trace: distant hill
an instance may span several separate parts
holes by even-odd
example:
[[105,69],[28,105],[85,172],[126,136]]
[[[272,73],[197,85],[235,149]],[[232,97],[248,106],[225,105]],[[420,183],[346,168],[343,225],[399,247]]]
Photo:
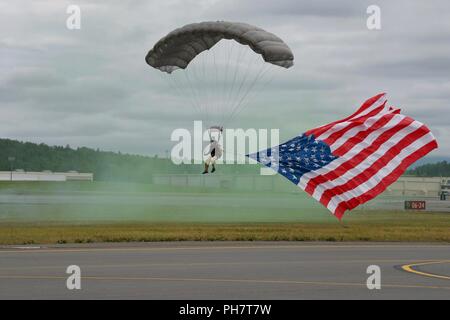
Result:
[[[94,179],[100,181],[117,181],[150,182],[153,174],[169,173],[173,174],[182,173],[200,173],[203,168],[199,165],[174,165],[170,160],[146,156],[126,154],[96,150],[84,147],[73,149],[68,146],[49,146],[45,144],[38,144],[7,139],[0,139],[0,171],[6,171],[10,170],[10,164],[7,157],[14,157],[15,159],[13,163],[14,169],[22,169],[26,171],[37,171],[50,170],[56,172],[76,171],[81,172],[90,172],[94,173]],[[221,166],[220,173],[257,173],[259,166],[241,166]]]
[[441,177],[439,176],[446,177],[450,177],[450,162],[444,161],[439,161],[441,162],[434,163],[430,163],[421,165],[409,170],[406,172],[408,175],[412,175],[424,177]]
[[418,160],[409,167],[411,169],[421,166],[425,164],[430,164],[446,161],[450,163],[450,157],[440,156],[435,156],[431,155],[433,156],[426,156]]
[[[202,165],[174,165],[170,160],[154,157],[101,151],[83,147],[75,149],[68,146],[49,146],[45,144],[38,144],[7,139],[0,139],[0,171],[10,171],[10,164],[7,157],[15,157],[13,164],[14,169],[22,169],[26,171],[37,171],[50,170],[56,172],[62,172],[73,171],[94,173],[94,179],[98,181],[119,181],[142,182],[151,182],[153,174],[179,174],[183,173],[198,174],[202,171]],[[426,176],[450,176],[450,161],[441,161],[434,163],[422,164],[411,168],[407,171],[407,175]],[[218,171],[222,174],[259,174],[259,165],[221,165]]]

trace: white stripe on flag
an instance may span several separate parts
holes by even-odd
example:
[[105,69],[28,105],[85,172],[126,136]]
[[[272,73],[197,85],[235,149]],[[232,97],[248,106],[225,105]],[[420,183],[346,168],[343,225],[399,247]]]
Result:
[[[329,137],[333,133],[343,129],[353,122],[352,119],[358,118],[367,114],[379,107],[384,103],[386,102],[386,97],[382,96],[370,107],[365,110],[361,113],[356,115],[350,119],[346,121],[337,123],[329,129],[316,138],[316,139],[320,140],[324,140]],[[377,114],[385,114],[388,110],[387,106],[383,109]]]
[[[362,112],[352,117],[351,119],[357,118],[365,115],[369,113],[378,107],[382,105],[387,101],[386,94],[384,94],[368,108]],[[384,108],[387,109],[389,108]]]
[[332,197],[327,207],[330,211],[334,213],[337,207],[340,203],[357,197],[372,189],[378,185],[381,181],[381,180],[387,176],[399,166],[400,166],[403,159],[404,159],[417,150],[434,140],[435,140],[434,136],[430,132],[425,135],[414,142],[404,149],[395,157],[367,181],[357,186],[357,187],[339,195]]
[[402,129],[396,133],[379,147],[377,150],[355,167],[338,177],[334,180],[328,181],[321,184],[317,185],[313,195],[313,198],[320,199],[322,195],[325,190],[330,189],[334,187],[343,185],[363,171],[370,167],[374,163],[379,159],[385,155],[385,153],[400,141],[406,136],[411,133],[415,131],[423,126],[423,124],[417,121],[414,121],[408,126]]
[[332,152],[336,150],[344,144],[351,138],[355,136],[359,133],[363,131],[368,130],[379,120],[388,114],[393,113],[391,112],[386,112],[388,113],[378,114],[375,116],[369,118],[362,124],[351,129],[344,134],[341,138],[337,139],[334,143],[330,144],[330,148]]
[[315,171],[306,173],[302,176],[299,182],[298,186],[304,190],[310,180],[320,175],[326,174],[328,172],[334,170],[342,164],[352,158],[358,154],[364,149],[369,148],[375,140],[385,132],[389,130],[397,125],[406,117],[400,114],[395,114],[386,125],[368,135],[365,140],[358,144],[356,144],[345,154],[341,156],[337,159],[331,162],[325,166]]

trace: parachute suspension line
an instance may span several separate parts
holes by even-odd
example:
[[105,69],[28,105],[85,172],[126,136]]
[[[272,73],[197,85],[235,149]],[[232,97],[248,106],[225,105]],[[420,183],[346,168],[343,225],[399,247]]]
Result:
[[[253,59],[251,63],[247,63],[247,65],[244,72],[238,88],[237,92],[232,100],[230,104],[231,112],[230,112],[231,114],[233,110],[233,106],[235,106],[236,102],[239,101],[239,96],[240,98],[243,87],[245,93],[245,88],[247,85],[247,80],[251,72],[250,71],[254,64],[254,60]],[[225,122],[228,120],[229,116],[229,114],[224,120],[223,122]]]
[[[178,84],[173,76],[169,76],[164,74],[160,74],[160,77],[164,80],[162,81],[166,82],[169,87],[176,92],[179,98],[185,99],[186,95]],[[201,114],[200,113],[198,108],[191,98],[188,98],[189,102],[190,103],[197,114]]]
[[243,109],[252,101],[249,97],[249,93],[251,97],[255,96],[258,92],[259,91],[255,89],[255,85],[258,86],[262,81],[267,72],[270,70],[271,66],[266,66],[260,70],[258,76],[254,79],[252,84],[245,94],[241,99],[239,103],[233,111],[231,115],[230,114],[230,119],[229,121],[233,120],[239,114],[240,114]]
[[202,104],[202,109],[203,115],[201,119],[207,123],[209,122],[210,110],[208,103],[206,94],[207,90],[202,89],[205,85],[205,68],[204,66],[207,52],[203,52],[200,61],[200,65],[192,66],[193,74],[195,78],[195,84],[192,86],[195,88],[201,104]]
[[214,93],[211,89],[214,87],[213,82],[213,72],[211,72],[212,68],[212,63],[213,53],[209,48],[207,52],[207,57],[206,64],[204,67],[204,71],[205,87],[202,89],[204,90],[207,97],[207,108],[210,110],[214,110]]
[[185,100],[187,96],[187,98],[193,107],[197,114],[200,114],[200,110],[198,105],[196,102],[194,97],[192,93],[190,93],[188,88],[185,84],[181,83],[180,85],[180,81],[182,81],[176,77],[178,76],[173,75],[169,77],[173,82],[176,88],[180,88],[179,91],[184,95],[182,96]]
[[214,108],[215,112],[217,107],[218,108],[217,96],[218,94],[218,86],[219,82],[218,77],[218,69],[216,61],[216,56],[214,51],[213,53],[214,68],[215,70],[214,74],[215,76],[214,95],[216,98],[215,100],[213,96],[214,104],[212,107]]
[[202,67],[203,75],[202,80],[203,78],[202,90],[203,94],[205,98],[205,104],[206,110],[212,109],[211,108],[211,93],[209,89],[210,87],[209,74],[207,71],[209,64],[210,50],[208,49],[205,54],[205,59],[202,59]]
[[[194,98],[192,94],[190,94],[189,90],[188,90],[186,85],[180,84],[180,80],[178,78],[175,74],[170,74],[172,75],[162,75],[163,78],[165,82],[167,82],[170,87],[175,89],[179,96],[181,98],[185,101],[188,100],[188,101],[192,106],[195,112],[199,115],[201,114],[199,107]],[[176,72],[176,74],[180,75],[180,73]]]
[[203,117],[200,119],[203,120],[207,123],[209,122],[210,110],[207,104],[207,102],[205,98],[205,90],[201,90],[204,85],[204,79],[202,76],[202,64],[204,63],[204,59],[200,59],[201,61],[198,66],[193,66],[192,71],[194,78],[193,88],[194,88],[196,93],[199,98],[199,103],[201,104]]
[[253,67],[255,63],[255,59],[253,59],[252,55],[252,51],[249,47],[245,46],[241,46],[244,53],[238,61],[238,69],[236,77],[236,84],[234,84],[233,92],[228,103],[228,107],[229,111],[227,114],[224,114],[224,122],[230,114],[233,106],[235,102],[241,94],[243,89],[245,88],[247,82],[251,76]]
[[[186,96],[181,90],[174,82],[176,80],[170,80],[174,77],[170,77],[171,79],[165,77],[168,77],[164,75],[162,75],[162,77],[167,84],[168,84],[171,89],[175,89],[175,90],[177,93],[179,98],[184,98],[182,97]],[[193,102],[192,99],[188,99],[190,104],[194,107],[195,112],[198,113],[198,109],[194,102],[193,104]]]
[[203,115],[201,119],[203,119],[203,117],[205,112],[201,97],[199,94],[198,89],[199,85],[198,84],[199,82],[196,68],[188,65],[184,71],[183,72],[185,75],[185,79],[189,86],[192,90],[192,92],[195,97],[201,113]]
[[[213,110],[214,114],[220,116],[222,115],[221,108],[222,99],[222,95],[224,84],[223,70],[224,66],[224,60],[226,57],[223,50],[214,50],[215,74],[216,81],[215,90],[215,101]],[[224,46],[226,42],[222,41],[222,43],[219,42],[218,46],[222,45]],[[228,52],[228,48],[225,48],[225,52]]]
[[[241,63],[242,53],[245,52],[247,53],[249,49],[242,45],[239,45],[239,50],[237,57],[237,59],[235,59],[234,68],[234,75],[233,75],[231,84],[230,89],[228,93],[228,95],[225,101],[226,107],[229,107],[231,102],[233,98],[233,95],[236,82],[239,68]],[[221,118],[221,124],[225,119],[225,115],[226,114],[222,113]]]
[[[215,54],[219,55],[218,56],[218,71],[217,69],[218,75],[217,73],[218,83],[216,97],[216,105],[214,111],[215,114],[221,114],[221,107],[224,83],[224,67],[226,59],[226,55],[225,52],[228,52],[228,47],[224,47],[224,51],[219,50],[215,50]],[[226,42],[222,43],[224,44],[218,44],[225,46]]]
[[198,99],[197,95],[193,88],[192,89],[192,84],[189,77],[188,72],[183,72],[184,75],[187,83],[192,94],[193,98],[195,102],[199,107],[200,113],[202,113],[202,106]]
[[224,72],[224,77],[222,82],[220,98],[219,103],[219,107],[218,114],[222,115],[224,114],[227,107],[225,104],[225,100],[227,92],[228,79],[228,75],[230,66],[230,63],[233,51],[234,44],[231,40],[227,40],[226,45],[227,43],[227,50],[225,50],[227,53],[226,60],[226,64]]
[[[252,99],[250,98],[246,100],[246,101],[243,105],[239,110],[239,111],[233,114],[229,121],[231,121],[237,117],[248,105]],[[256,95],[258,91],[262,91],[263,89],[267,87],[267,85],[271,83],[273,81],[274,77],[273,74],[261,87],[260,85],[260,90],[253,90],[253,95]],[[260,77],[262,78],[261,79],[265,76],[264,75]],[[268,70],[264,71],[267,72]],[[269,68],[270,70],[270,65]]]
[[[226,120],[226,124],[230,121],[235,117],[237,113],[241,113],[239,112],[243,110],[239,110],[242,104],[245,100],[248,95],[252,90],[255,86],[256,83],[264,77],[264,76],[268,71],[270,67],[271,66],[265,65],[267,66],[262,66],[259,70],[259,71],[255,77],[250,83],[249,81],[249,85],[242,96],[240,98],[237,103],[232,106],[232,111],[231,113]],[[246,103],[243,105],[245,106],[248,104]]]
[[205,68],[205,60],[207,63],[209,49],[208,51],[208,48],[204,53],[204,58],[199,60],[201,60],[201,67],[199,71],[201,72],[201,81],[200,79],[201,88],[203,88],[203,90],[199,89],[201,91],[202,97],[202,101],[204,105],[205,109],[206,117],[206,123],[210,122],[209,121],[209,109],[210,107],[209,102],[209,98],[208,91],[210,90],[205,89],[207,85],[207,82]]
[[[250,67],[250,63],[247,63],[247,65],[245,69],[245,73],[243,70],[242,75],[242,77],[239,82],[240,83],[237,90],[236,94],[234,94],[234,96],[230,104],[230,105],[234,105],[234,102],[240,94],[243,86],[244,85],[249,74]],[[225,120],[225,115],[223,120],[224,122]]]
[[[246,45],[242,45],[231,41],[224,41],[221,45],[225,45],[224,50],[205,50],[200,58],[185,69],[170,75],[176,85],[177,90],[182,96],[183,92],[181,89],[188,93],[184,97],[191,97],[190,101],[199,117],[199,119],[205,121],[205,125],[219,125],[223,126],[235,118],[247,104],[247,98],[254,95],[253,89],[261,83],[257,82],[264,77],[269,65],[264,63],[262,66],[257,65],[259,60],[249,58],[251,51]],[[179,81],[185,82],[185,85],[180,85]],[[211,119],[215,119],[215,123],[210,123]],[[180,78],[177,76],[184,77],[184,81]],[[232,47],[238,45],[237,49]],[[185,72],[184,76],[180,74]]]

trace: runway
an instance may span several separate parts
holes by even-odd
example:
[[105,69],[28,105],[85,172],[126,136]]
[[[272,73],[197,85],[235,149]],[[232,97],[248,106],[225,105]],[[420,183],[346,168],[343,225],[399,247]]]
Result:
[[[47,247],[5,247],[0,249],[0,299],[227,299],[433,299],[450,299],[450,244],[356,243],[243,242],[168,242],[159,243],[66,245]],[[81,267],[81,290],[68,290],[66,286],[66,269],[70,264]],[[381,290],[369,290],[365,283],[369,276],[366,272],[368,265],[378,265],[381,269]]]

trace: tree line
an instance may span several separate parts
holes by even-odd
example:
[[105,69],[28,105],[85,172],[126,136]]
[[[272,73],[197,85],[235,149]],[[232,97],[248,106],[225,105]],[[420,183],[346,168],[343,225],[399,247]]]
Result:
[[[12,165],[13,170],[21,169],[25,171],[40,171],[49,170],[55,172],[62,172],[73,171],[94,173],[94,179],[100,181],[114,181],[151,182],[153,174],[197,174],[201,172],[201,165],[174,165],[170,160],[156,156],[146,156],[103,151],[82,147],[74,149],[69,146],[49,146],[43,143],[39,144],[6,139],[0,139],[0,171],[9,171]],[[450,163],[445,161],[422,165],[408,170],[405,174],[424,177],[435,176],[443,176],[450,177]],[[219,173],[232,174],[258,174],[260,166],[238,165],[222,165]]]
[[[73,171],[94,173],[94,179],[98,181],[118,181],[141,182],[151,182],[153,174],[165,174],[200,173],[202,169],[200,165],[175,165],[168,159],[163,158],[129,154],[123,154],[119,152],[107,152],[84,147],[74,148],[68,146],[50,146],[43,143],[39,144],[6,139],[0,139],[0,171],[9,171],[11,166],[13,170],[38,171],[49,170],[55,172],[64,172]],[[221,173],[257,173],[257,166],[222,166]]]
[[408,170],[406,174],[411,175],[423,177],[450,177],[450,163],[446,161],[440,161],[440,162],[421,165],[413,169]]

